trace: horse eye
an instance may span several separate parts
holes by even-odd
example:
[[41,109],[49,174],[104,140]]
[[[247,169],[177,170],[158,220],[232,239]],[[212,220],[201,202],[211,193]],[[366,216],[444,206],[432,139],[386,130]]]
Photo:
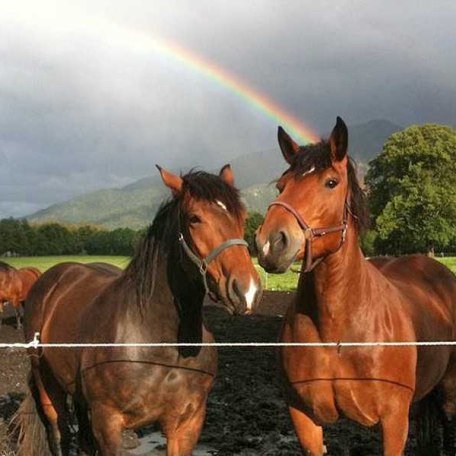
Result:
[[201,223],[201,218],[194,214],[191,214],[189,217],[189,222],[190,224],[194,224]]
[[325,186],[331,189],[335,188],[338,184],[338,182],[334,179],[330,179],[326,181]]

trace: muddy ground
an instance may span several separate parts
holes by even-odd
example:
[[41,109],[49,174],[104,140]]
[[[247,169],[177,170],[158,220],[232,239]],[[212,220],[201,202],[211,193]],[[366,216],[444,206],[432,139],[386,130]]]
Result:
[[[219,353],[219,373],[213,390],[209,398],[207,418],[200,442],[205,447],[216,449],[214,453],[218,456],[240,455],[245,456],[261,455],[268,456],[296,456],[301,454],[282,396],[274,348],[220,348]],[[221,309],[211,306],[206,308],[206,321],[218,341],[253,341],[268,342],[276,340],[284,311],[291,297],[290,293],[266,292],[258,313],[251,316],[230,316]],[[25,391],[28,362],[23,350],[0,350],[0,456],[14,455],[6,435],[7,423]],[[379,429],[366,429],[347,421],[342,421],[325,429],[325,442],[330,456],[373,456],[381,454]],[[0,329],[0,342],[17,342],[22,340],[22,333],[14,328],[14,319],[8,318]],[[414,455],[414,439],[411,435],[406,455]]]

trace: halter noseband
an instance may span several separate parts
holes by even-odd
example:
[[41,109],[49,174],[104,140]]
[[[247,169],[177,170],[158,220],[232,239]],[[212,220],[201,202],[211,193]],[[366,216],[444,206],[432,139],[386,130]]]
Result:
[[312,256],[312,242],[315,237],[321,237],[325,235],[341,231],[341,241],[339,246],[336,251],[341,248],[345,241],[348,224],[348,214],[350,211],[348,200],[347,198],[344,205],[343,221],[342,224],[325,228],[311,228],[305,221],[296,209],[287,203],[279,200],[274,201],[269,205],[268,210],[272,206],[281,206],[294,216],[304,233],[305,241],[305,267],[303,272],[310,272],[322,261],[324,257],[319,258],[313,261]]
[[213,249],[206,257],[202,259],[195,254],[191,249],[186,241],[182,232],[180,232],[179,235],[178,240],[184,251],[189,259],[197,266],[200,273],[202,277],[204,286],[205,288],[205,292],[211,294],[207,282],[207,272],[209,264],[222,252],[226,249],[233,246],[239,245],[244,246],[248,248],[248,243],[243,239],[238,239],[234,238],[226,241],[221,244]]

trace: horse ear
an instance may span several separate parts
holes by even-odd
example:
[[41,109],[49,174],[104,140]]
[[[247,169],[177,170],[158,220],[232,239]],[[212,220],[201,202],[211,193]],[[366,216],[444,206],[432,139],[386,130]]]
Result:
[[177,175],[171,173],[158,165],[156,166],[160,173],[163,181],[166,186],[171,190],[174,196],[178,196],[182,190],[183,181],[181,177]]
[[220,171],[219,175],[222,180],[226,183],[231,186],[234,186],[234,174],[231,168],[230,164],[225,164]]
[[336,124],[330,136],[329,143],[330,143],[332,159],[335,161],[341,161],[345,157],[347,153],[348,143],[348,130],[346,125],[344,121],[339,117],[337,117]]
[[283,156],[287,163],[291,164],[296,153],[298,152],[299,146],[285,131],[280,125],[278,131],[278,140]]

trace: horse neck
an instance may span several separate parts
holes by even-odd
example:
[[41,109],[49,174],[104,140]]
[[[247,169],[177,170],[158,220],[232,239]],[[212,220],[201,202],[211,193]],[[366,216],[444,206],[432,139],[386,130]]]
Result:
[[205,295],[205,289],[199,277],[195,280],[188,272],[183,269],[179,249],[176,241],[176,247],[165,253],[161,248],[156,262],[155,279],[155,286],[152,294],[145,302],[137,303],[136,310],[133,314],[134,318],[138,319],[137,324],[145,325],[146,331],[166,339],[181,342],[202,342],[202,308]]
[[301,273],[297,293],[297,309],[311,317],[318,329],[323,340],[337,340],[350,327],[353,320],[353,316],[360,312],[364,312],[367,300],[363,298],[369,291],[367,263],[359,246],[357,229],[351,219],[347,233],[346,241],[338,251],[329,255],[315,267],[311,273]]

